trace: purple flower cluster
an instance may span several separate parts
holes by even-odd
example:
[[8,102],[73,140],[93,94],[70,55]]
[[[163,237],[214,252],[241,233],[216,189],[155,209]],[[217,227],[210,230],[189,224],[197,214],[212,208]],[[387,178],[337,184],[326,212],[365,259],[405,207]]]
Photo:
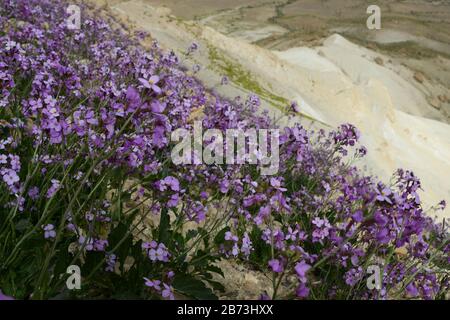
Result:
[[[424,282],[418,272],[425,264],[429,265],[431,256],[436,255],[434,262],[442,261],[448,269],[448,224],[435,224],[422,208],[419,196],[420,182],[411,171],[398,170],[393,177],[394,185],[388,186],[362,175],[358,169],[346,165],[342,156],[346,156],[351,147],[355,147],[360,135],[353,126],[345,125],[327,136],[323,131],[314,136],[299,126],[284,130],[285,134],[280,137],[280,155],[283,159],[279,177],[272,177],[265,181],[261,178],[249,187],[248,192],[242,199],[243,213],[247,220],[236,217],[236,230],[250,230],[256,227],[261,230],[261,237],[252,241],[262,240],[274,253],[267,261],[268,270],[274,273],[276,278],[293,274],[297,276],[298,282],[296,293],[299,298],[307,298],[315,288],[310,280],[321,278],[323,283],[330,283],[329,289],[316,293],[325,298],[350,297],[348,292],[352,292],[353,298],[388,298],[399,294],[396,290],[413,279],[414,286],[420,286],[417,295],[423,298],[432,298],[448,289],[448,283],[437,267]],[[381,292],[370,291],[365,284],[367,276],[365,267],[382,261],[390,272],[385,272]],[[327,279],[330,268],[338,270],[340,279]],[[407,250],[406,257],[390,253],[396,250]],[[411,295],[412,285],[408,290],[402,291],[401,296]],[[360,149],[356,148],[355,157],[361,157]],[[233,236],[238,240],[239,232]],[[404,259],[408,260],[409,270]],[[293,188],[292,183],[299,185]]]
[[150,242],[146,242],[142,244],[142,248],[146,251],[146,254],[151,261],[154,262],[168,262],[170,257],[170,253],[168,251],[166,247],[163,243],[157,243],[156,241],[152,241]]
[[349,146],[347,145],[353,146],[356,144],[360,137],[360,133],[358,129],[352,125],[350,124],[344,124],[342,125],[341,125],[338,131],[334,132],[333,136],[335,145],[336,144],[342,145],[345,146]]
[[246,231],[243,235],[241,241],[240,241],[238,236],[234,235],[232,232],[228,231],[225,234],[224,238],[225,242],[220,245],[220,252],[227,257],[232,257],[236,258],[240,255],[247,260],[253,250],[254,250],[252,242]]
[[51,181],[51,185],[47,192],[47,198],[52,198],[57,192],[61,187],[60,183],[61,182],[55,179],[52,179]]
[[[292,279],[289,297],[295,295],[299,298],[392,298],[400,290],[400,296],[432,299],[449,289],[448,276],[449,265],[448,222],[435,223],[422,206],[419,194],[421,187],[420,181],[411,171],[397,170],[390,186],[366,175],[346,161],[352,151],[355,158],[365,156],[367,150],[358,144],[361,133],[353,126],[346,123],[333,132],[307,130],[298,123],[279,131],[280,168],[276,176],[262,176],[250,165],[210,165],[200,164],[176,166],[169,161],[172,148],[171,133],[178,128],[193,129],[191,116],[200,109],[203,129],[265,129],[276,128],[268,114],[260,111],[260,99],[254,94],[229,101],[208,90],[198,80],[187,74],[174,53],[162,50],[155,41],[150,48],[143,48],[135,38],[97,16],[84,15],[81,30],[69,30],[64,22],[66,17],[64,2],[53,0],[3,0],[0,4],[0,209],[17,224],[16,208],[32,222],[40,220],[46,213],[48,224],[42,227],[45,239],[63,238],[65,243],[78,239],[79,250],[105,252],[109,244],[107,236],[116,224],[113,213],[129,213],[130,198],[139,203],[137,209],[157,215],[166,211],[170,231],[192,222],[202,229],[197,239],[208,248],[202,254],[241,261],[270,274],[276,284],[285,283],[284,277]],[[143,242],[146,260],[155,272],[144,283],[153,293],[165,299],[173,299],[172,274],[160,269],[180,267],[186,263],[175,263],[185,250],[167,243]],[[382,291],[370,291],[364,284],[366,265],[384,263]],[[214,246],[205,238],[218,230],[206,230],[208,226],[222,226],[226,223],[223,240]],[[106,271],[114,272],[118,257],[108,252],[105,256]],[[199,45],[193,44],[185,56],[195,55]],[[67,226],[61,233],[53,225]],[[299,108],[294,102],[290,108],[297,112]],[[149,225],[153,236],[157,227]],[[438,210],[445,207],[445,202],[440,202]],[[17,242],[4,246],[14,248]],[[225,76],[222,85],[229,83]]]
[[11,137],[10,138],[0,141],[0,176],[1,176],[3,181],[9,189],[11,193],[16,193],[19,191],[20,179],[19,175],[21,167],[20,159],[19,156],[12,154],[3,154],[1,153],[4,149],[6,151],[7,146],[13,141]]
[[80,236],[78,240],[78,243],[80,247],[85,247],[83,248],[87,251],[98,251],[103,252],[105,251],[107,246],[108,246],[108,240],[90,237]]
[[146,287],[151,288],[151,289],[158,294],[164,299],[169,300],[173,300],[175,299],[172,286],[163,282],[159,280],[149,280],[148,278],[144,278]]

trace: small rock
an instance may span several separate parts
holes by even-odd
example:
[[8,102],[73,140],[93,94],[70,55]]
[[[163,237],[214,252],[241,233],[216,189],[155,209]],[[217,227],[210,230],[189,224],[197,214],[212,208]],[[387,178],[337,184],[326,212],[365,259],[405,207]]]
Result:
[[377,57],[373,60],[379,65],[384,66],[384,62],[382,58],[381,57]]
[[425,79],[423,74],[420,72],[415,72],[414,74],[414,78],[417,82],[422,83],[423,83]]
[[420,72],[415,72],[414,77],[415,80],[420,83],[423,83],[425,79],[424,80],[424,75]]
[[252,274],[250,273],[246,273],[244,277],[244,280],[249,287],[255,287],[259,284],[259,280]]
[[373,43],[371,42],[367,44],[367,48],[374,50],[376,50],[376,45]]
[[438,98],[434,97],[430,99],[429,100],[430,105],[439,110],[441,108],[441,104]]
[[444,94],[440,95],[438,95],[438,98],[441,102],[446,103],[448,101],[448,97]]
[[408,252],[406,248],[407,247],[398,247],[400,248],[396,248],[395,251],[395,252],[397,255],[406,256]]

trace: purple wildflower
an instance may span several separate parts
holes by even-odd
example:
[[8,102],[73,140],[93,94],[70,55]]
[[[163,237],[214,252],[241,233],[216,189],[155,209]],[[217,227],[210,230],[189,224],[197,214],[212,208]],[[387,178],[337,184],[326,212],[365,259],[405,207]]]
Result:
[[153,90],[155,93],[160,94],[162,91],[160,87],[156,85],[158,84],[160,80],[159,76],[155,75],[152,75],[148,80],[143,78],[140,78],[138,79],[142,85],[146,88]]
[[414,284],[415,283],[409,283],[406,288],[407,294],[411,297],[417,297],[419,295],[419,291],[418,290]]
[[244,256],[248,258],[251,253],[252,250],[253,252],[253,248],[252,243],[247,233],[244,233],[242,240],[241,252],[245,255]]
[[296,113],[300,113],[301,111],[301,110],[297,102],[295,101],[292,102],[290,107],[292,111],[294,111]]
[[20,181],[20,179],[16,172],[14,170],[10,169],[2,169],[1,168],[0,173],[3,177],[3,181],[9,186],[11,186]]
[[42,227],[44,231],[44,238],[47,239],[52,239],[56,237],[56,231],[54,229],[54,225],[52,224],[48,224]]
[[13,300],[14,300],[14,298],[10,296],[8,296],[4,294],[3,293],[1,289],[0,290],[0,301]]
[[114,272],[116,264],[117,264],[117,256],[114,254],[107,254],[106,257],[106,261],[107,267],[106,265],[105,271],[110,272]]
[[295,270],[301,282],[306,282],[306,272],[312,267],[308,264],[304,262],[306,261],[301,261],[295,265]]
[[159,280],[149,280],[148,278],[144,278],[145,282],[145,285],[150,288],[155,289],[153,290],[160,291],[161,289],[161,281]]
[[386,187],[382,189],[377,196],[376,199],[381,202],[386,202],[390,204],[392,204],[390,197],[392,195],[392,191],[388,188]]
[[39,196],[39,188],[35,186],[33,188],[32,186],[28,192],[28,196],[33,200],[37,200]]
[[268,262],[269,267],[271,268],[273,272],[278,273],[279,273],[283,272],[284,268],[282,263],[280,260],[276,259],[273,259]]
[[309,289],[304,283],[300,283],[296,290],[296,293],[297,297],[302,298],[307,298],[309,295],[310,290]]
[[172,286],[168,285],[165,283],[163,283],[164,288],[161,293],[161,296],[166,299],[172,300],[176,299],[174,297],[173,290]]
[[147,251],[147,254],[150,260],[154,262],[160,261],[161,262],[168,262],[169,260],[170,254],[164,244],[162,243],[157,244],[156,242],[152,241],[152,242],[143,244],[143,248]]
[[52,179],[51,182],[52,184],[48,190],[46,195],[48,199],[53,197],[60,188],[61,188],[60,181],[55,179]]

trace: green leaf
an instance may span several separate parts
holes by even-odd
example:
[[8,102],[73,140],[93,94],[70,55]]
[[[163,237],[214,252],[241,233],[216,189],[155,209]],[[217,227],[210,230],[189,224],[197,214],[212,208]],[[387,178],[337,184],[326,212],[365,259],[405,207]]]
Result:
[[225,240],[225,233],[231,229],[227,226],[220,231],[219,232],[214,239],[214,243],[218,245],[223,243]]
[[214,289],[215,290],[219,291],[220,292],[225,292],[225,287],[220,283],[216,281],[212,280],[206,280]]
[[207,267],[206,270],[219,274],[220,276],[224,277],[224,273],[223,272],[219,267],[212,265],[211,265]]
[[67,268],[71,262],[72,258],[69,253],[68,249],[69,243],[62,245],[59,251],[58,250],[57,259],[55,265],[54,274],[56,278],[57,279],[59,275],[67,273],[66,272]]
[[185,240],[186,242],[192,239],[198,235],[198,231],[194,229],[189,230],[186,234],[186,238]]
[[218,298],[214,294],[210,288],[206,287],[205,283],[189,275],[181,275],[179,274],[175,276],[173,283],[173,287],[179,292],[189,297],[200,300],[217,300]]
[[114,248],[122,241],[120,245],[114,252],[120,261],[122,262],[121,266],[123,269],[123,263],[127,257],[133,244],[133,238],[131,233],[127,235],[130,227],[129,223],[124,223],[120,222],[117,227],[113,229],[108,238],[109,244],[108,248],[110,250]]
[[20,232],[23,232],[31,228],[32,226],[32,225],[28,219],[20,219],[15,225],[15,229]]
[[[82,267],[82,274],[87,275],[91,273],[98,264],[99,263],[104,259],[104,253],[91,251],[86,254],[86,258],[85,262]],[[102,268],[98,269],[101,273],[102,269]]]
[[160,221],[159,228],[158,237],[158,241],[168,245],[168,244],[170,237],[170,217],[168,213],[168,209],[164,207],[161,211]]

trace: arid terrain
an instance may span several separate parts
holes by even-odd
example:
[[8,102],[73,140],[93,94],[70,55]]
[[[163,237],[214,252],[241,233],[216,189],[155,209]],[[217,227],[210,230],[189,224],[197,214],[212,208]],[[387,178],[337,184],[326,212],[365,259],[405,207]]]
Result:
[[[317,46],[334,33],[338,33],[353,42],[388,55],[390,60],[417,72],[418,83],[424,77],[431,80],[431,86],[424,88],[430,105],[442,111],[444,121],[448,121],[450,114],[448,83],[450,83],[450,72],[447,62],[440,57],[450,58],[450,3],[446,1],[378,1],[381,10],[382,22],[382,30],[370,30],[366,29],[367,7],[372,3],[368,1],[353,1],[349,0],[331,1],[317,1],[313,0],[301,1],[290,0],[286,1],[268,1],[262,0],[246,1],[238,3],[234,1],[184,1],[148,0],[149,4],[171,8],[174,15],[186,20],[194,20],[232,37],[272,50],[283,50],[303,46]],[[385,61],[377,60],[380,64]]]

